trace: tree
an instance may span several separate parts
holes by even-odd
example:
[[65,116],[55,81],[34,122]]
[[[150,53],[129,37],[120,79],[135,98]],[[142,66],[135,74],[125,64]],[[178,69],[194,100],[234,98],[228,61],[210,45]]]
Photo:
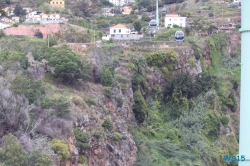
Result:
[[113,76],[108,66],[107,65],[103,65],[101,74],[100,75],[100,82],[105,86],[111,86],[113,82]]
[[148,109],[145,101],[142,95],[141,94],[140,90],[138,90],[132,95],[134,96],[134,100],[133,111],[135,115],[135,117],[138,123],[143,123],[146,117],[146,115],[148,111]]
[[133,24],[135,30],[139,32],[140,32],[141,28],[142,28],[141,21],[138,19],[134,21]]
[[48,64],[53,67],[54,67],[54,76],[65,83],[72,83],[78,81],[80,78],[84,81],[88,81],[90,77],[91,73],[90,64],[88,61],[81,61],[79,57],[70,49],[65,45],[56,48],[52,47],[48,48],[46,54],[45,52],[45,57],[48,61]]
[[144,73],[144,69],[146,66],[146,58],[144,56],[140,55],[133,54],[129,54],[129,58],[132,63],[134,66],[135,70],[138,74],[142,74]]
[[28,158],[28,156],[27,152],[25,152],[23,148],[19,143],[16,137],[11,134],[8,135],[3,137],[4,142],[4,146],[1,150],[0,148],[0,159],[1,163],[2,163],[9,166],[26,166]]
[[23,16],[27,13],[26,12],[19,4],[17,5],[16,6],[14,10],[14,14],[17,16]]

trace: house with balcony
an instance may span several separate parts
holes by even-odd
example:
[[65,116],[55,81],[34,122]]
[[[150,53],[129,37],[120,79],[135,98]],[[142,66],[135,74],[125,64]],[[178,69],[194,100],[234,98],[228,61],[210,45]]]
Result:
[[186,17],[182,17],[178,15],[174,14],[167,14],[165,17],[165,27],[172,28],[173,28],[174,25],[176,25],[180,27],[185,27],[186,25]]

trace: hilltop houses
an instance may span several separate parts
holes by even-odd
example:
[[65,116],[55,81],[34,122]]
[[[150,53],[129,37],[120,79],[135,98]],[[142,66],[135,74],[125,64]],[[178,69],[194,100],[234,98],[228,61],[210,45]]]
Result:
[[107,16],[114,16],[114,14],[112,12],[112,8],[102,8],[102,15]]
[[179,26],[180,27],[185,27],[186,23],[186,17],[180,17],[179,15],[173,14],[167,14],[165,17],[165,27],[167,27],[171,28],[175,25]]
[[134,0],[109,0],[109,2],[113,4],[115,6],[122,6],[129,3],[134,2],[136,1]]
[[40,22],[56,23],[66,21],[61,19],[59,14],[45,14],[40,12],[34,11],[32,12],[31,12],[26,15],[26,19],[25,22],[38,22],[42,23]]
[[117,24],[117,25],[110,27],[109,32],[109,34],[102,37],[103,40],[111,40],[109,39],[116,40],[139,40],[144,37],[142,36],[144,35],[132,34],[131,33],[131,29],[126,26],[122,24]]
[[54,7],[65,8],[65,1],[63,0],[51,0],[50,3],[50,5]]

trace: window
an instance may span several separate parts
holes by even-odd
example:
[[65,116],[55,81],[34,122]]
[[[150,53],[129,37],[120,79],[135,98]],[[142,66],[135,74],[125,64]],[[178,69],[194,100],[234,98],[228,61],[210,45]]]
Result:
[[54,2],[53,3],[54,5]]
[[168,20],[171,21],[171,19]]
[[58,2],[55,3],[58,4]]
[[62,4],[62,2],[59,3]]
[[121,33],[121,29],[119,29],[119,33]]
[[123,37],[123,35],[120,36]]
[[114,28],[113,33],[116,33],[116,30]]

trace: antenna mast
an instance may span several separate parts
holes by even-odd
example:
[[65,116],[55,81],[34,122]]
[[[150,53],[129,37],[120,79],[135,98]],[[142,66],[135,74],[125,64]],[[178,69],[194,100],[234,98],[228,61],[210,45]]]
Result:
[[156,21],[158,27],[159,25],[159,18],[158,5],[158,0],[156,0]]

